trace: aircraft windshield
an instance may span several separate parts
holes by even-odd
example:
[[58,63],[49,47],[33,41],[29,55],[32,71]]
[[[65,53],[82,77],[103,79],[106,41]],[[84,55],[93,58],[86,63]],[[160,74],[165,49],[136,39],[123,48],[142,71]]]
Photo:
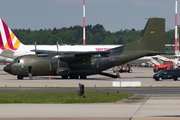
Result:
[[18,58],[16,58],[16,60],[15,58],[13,62],[18,63],[24,63],[24,60],[22,60]]
[[18,61],[19,57],[15,59],[12,61],[15,63]]

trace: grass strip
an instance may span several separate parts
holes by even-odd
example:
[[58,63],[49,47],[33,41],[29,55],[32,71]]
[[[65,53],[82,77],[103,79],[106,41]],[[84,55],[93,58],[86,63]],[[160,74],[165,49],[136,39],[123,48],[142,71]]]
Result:
[[110,103],[119,101],[123,99],[127,99],[127,98],[132,96],[134,94],[126,93],[108,92],[85,92],[85,98],[82,97],[84,96],[78,96],[77,92],[0,92],[0,103],[53,103],[51,104],[56,103]]

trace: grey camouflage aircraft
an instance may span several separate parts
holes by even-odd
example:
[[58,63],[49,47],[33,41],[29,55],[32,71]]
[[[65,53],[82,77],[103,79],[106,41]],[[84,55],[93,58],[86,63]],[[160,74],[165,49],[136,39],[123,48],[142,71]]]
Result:
[[107,76],[112,77],[118,77],[112,74],[104,73],[103,71],[116,66],[121,65],[128,62],[141,57],[145,56],[149,56],[153,55],[162,54],[165,52],[165,18],[149,18],[145,27],[142,35],[139,41],[105,51],[80,52],[60,52],[40,50],[33,50],[37,53],[34,55],[26,55],[18,57],[10,64],[4,67],[4,72],[5,71],[13,75],[17,75],[17,79],[23,79],[23,77],[28,77],[32,78],[32,76],[62,76],[63,79],[67,79],[68,77],[72,79],[79,79],[77,78],[86,79],[90,75],[98,74]]

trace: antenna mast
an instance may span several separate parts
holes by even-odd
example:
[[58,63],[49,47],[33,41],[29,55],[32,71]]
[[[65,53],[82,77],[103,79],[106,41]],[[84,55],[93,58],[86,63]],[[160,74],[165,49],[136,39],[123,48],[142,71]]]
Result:
[[175,2],[175,54],[178,55],[179,55],[179,31],[177,25],[177,0]]
[[83,46],[85,46],[85,0],[83,0]]

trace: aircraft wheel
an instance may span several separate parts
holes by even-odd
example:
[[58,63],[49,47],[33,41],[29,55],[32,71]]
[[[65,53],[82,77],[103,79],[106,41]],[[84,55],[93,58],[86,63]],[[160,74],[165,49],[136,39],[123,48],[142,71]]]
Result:
[[178,79],[179,78],[174,78],[174,81],[177,81]]
[[82,75],[81,77],[80,75],[80,79],[86,79],[88,77],[84,75]]
[[24,77],[19,75],[18,74],[17,79],[22,80],[23,78]]
[[62,76],[62,79],[68,79],[68,76]]

